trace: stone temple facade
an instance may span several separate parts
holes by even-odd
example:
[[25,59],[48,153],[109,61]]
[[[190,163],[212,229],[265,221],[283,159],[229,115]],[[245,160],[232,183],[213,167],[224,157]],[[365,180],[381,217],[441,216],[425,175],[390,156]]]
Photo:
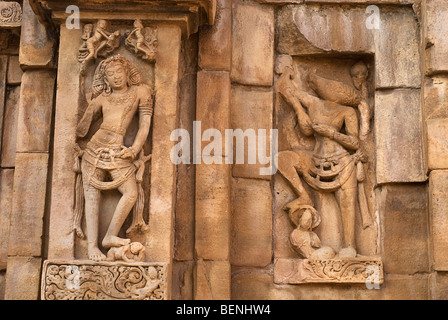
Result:
[[0,300],[118,299],[167,300],[433,299],[448,299],[448,24],[448,1],[442,0],[94,0],[0,1]]

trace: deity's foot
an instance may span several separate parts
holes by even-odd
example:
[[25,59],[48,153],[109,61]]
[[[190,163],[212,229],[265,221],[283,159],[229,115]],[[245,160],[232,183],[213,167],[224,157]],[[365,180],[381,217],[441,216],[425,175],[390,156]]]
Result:
[[90,247],[92,248],[88,248],[88,253],[89,259],[97,262],[106,260],[106,255],[103,254],[99,249],[100,248],[94,247]]
[[108,235],[103,239],[102,244],[104,248],[108,249],[112,247],[119,247],[124,246],[130,244],[131,240],[129,239],[124,239],[116,236]]

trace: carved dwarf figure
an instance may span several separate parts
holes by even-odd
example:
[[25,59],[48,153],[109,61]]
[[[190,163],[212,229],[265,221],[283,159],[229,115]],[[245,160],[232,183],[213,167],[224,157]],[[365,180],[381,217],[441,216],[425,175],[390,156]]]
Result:
[[310,206],[305,205],[291,212],[288,207],[290,219],[296,228],[290,233],[290,242],[296,252],[304,257],[312,260],[325,259],[330,259],[334,257],[335,253],[333,249],[329,247],[322,247],[321,242],[316,233],[312,231],[315,228],[321,223],[321,219],[316,210]]
[[129,244],[119,247],[113,247],[108,251],[107,256],[107,261],[114,261],[121,260],[127,262],[140,262],[144,260],[145,254],[145,247],[141,243],[137,242],[133,242]]
[[92,36],[93,27],[90,23],[84,26],[84,33],[82,37],[84,41],[82,45],[79,50],[78,60],[86,65],[90,60],[95,59],[99,56],[105,56],[110,53],[119,46],[119,40],[120,32],[118,31],[111,33],[107,31],[108,27],[108,22],[105,20],[99,20],[95,29]]
[[[277,82],[276,89],[285,102],[293,108],[298,118],[299,129],[306,136],[314,136],[315,142],[314,149],[311,154],[305,151],[283,151],[278,154],[278,170],[288,181],[300,200],[294,201],[289,206],[290,210],[294,211],[304,206],[315,206],[304,187],[301,178],[312,188],[318,192],[333,193],[339,205],[343,230],[344,244],[338,255],[346,257],[356,257],[355,230],[355,222],[356,202],[358,198],[358,180],[356,167],[359,162],[367,160],[360,147],[358,115],[352,106],[360,106],[360,99],[358,93],[352,88],[340,82],[328,80],[303,70],[298,70],[289,56],[283,56],[278,72],[282,75]],[[310,88],[320,96],[310,94]]]
[[[103,247],[107,249],[129,245],[131,239],[124,239],[117,236],[125,220],[141,195],[136,176],[144,166],[144,159],[136,156],[143,153],[142,149],[149,133],[153,109],[153,90],[144,84],[137,69],[126,59],[120,55],[116,55],[101,62],[96,71],[95,80],[93,84],[94,96],[77,127],[77,136],[81,138],[86,136],[92,123],[94,116],[101,113],[103,118],[100,128],[94,134],[87,144],[86,149],[78,152],[77,156],[81,159],[80,170],[84,192],[86,221],[89,259],[96,261],[106,260],[106,256],[101,252],[98,246],[98,228],[100,197],[101,190],[117,189],[121,192],[122,196],[118,203],[106,234],[102,242]],[[132,146],[127,147],[123,145],[124,136],[136,112],[139,117],[139,128]],[[79,236],[83,236],[79,216],[75,220],[75,231]],[[107,172],[112,178],[112,182],[104,181]]]
[[134,28],[131,32],[126,39],[125,43],[128,48],[143,59],[150,61],[155,61],[157,50],[157,36],[156,38],[157,29],[153,28],[144,28],[141,20],[137,19],[134,23]]

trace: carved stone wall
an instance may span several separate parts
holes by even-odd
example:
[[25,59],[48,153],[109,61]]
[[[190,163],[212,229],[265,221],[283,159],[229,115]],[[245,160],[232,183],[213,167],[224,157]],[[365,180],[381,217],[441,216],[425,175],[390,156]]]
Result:
[[[350,299],[446,299],[448,279],[446,188],[448,170],[446,93],[448,44],[446,39],[448,7],[444,0],[222,0],[86,1],[75,1],[81,12],[80,28],[70,28],[66,23],[68,1],[0,1],[0,299]],[[227,129],[255,130],[255,141],[265,138],[265,155],[275,152],[275,174],[261,174],[268,166],[257,157],[255,163],[236,163],[237,139],[227,148],[224,139]],[[190,162],[175,164],[170,160],[177,142],[170,137],[177,128],[189,133]],[[103,119],[132,102],[135,92],[136,110],[125,129]],[[116,61],[129,71],[125,88],[108,80],[106,69]],[[122,146],[109,141],[92,147],[99,128],[123,137]],[[204,157],[204,149],[216,142],[202,136],[210,128],[221,134],[223,144]],[[99,212],[98,242],[92,236],[92,212]],[[132,211],[120,210],[123,197],[131,194]],[[136,136],[147,123],[150,131],[142,138],[142,156]],[[104,241],[115,223],[119,225],[113,241]],[[251,143],[248,137],[239,147],[249,150]],[[91,178],[88,168],[105,173]],[[130,89],[125,96],[117,96],[121,89]],[[117,223],[116,212],[127,214]],[[95,109],[107,107],[95,118]],[[94,241],[99,251],[91,249]]]

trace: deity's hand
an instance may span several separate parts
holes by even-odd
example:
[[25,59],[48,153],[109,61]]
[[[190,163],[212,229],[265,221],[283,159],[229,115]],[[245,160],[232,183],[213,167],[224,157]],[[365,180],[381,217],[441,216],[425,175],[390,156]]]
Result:
[[133,147],[128,148],[124,146],[120,153],[119,157],[123,159],[127,159],[134,160],[136,156],[136,155],[132,148]]
[[333,139],[335,134],[337,131],[332,127],[328,125],[323,124],[319,124],[315,122],[312,125],[313,130],[317,133],[325,137],[327,137]]

